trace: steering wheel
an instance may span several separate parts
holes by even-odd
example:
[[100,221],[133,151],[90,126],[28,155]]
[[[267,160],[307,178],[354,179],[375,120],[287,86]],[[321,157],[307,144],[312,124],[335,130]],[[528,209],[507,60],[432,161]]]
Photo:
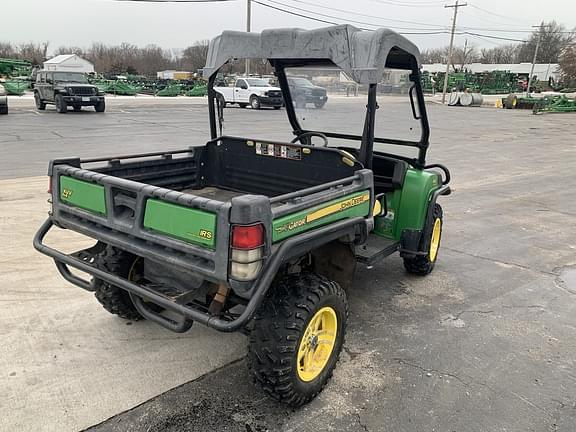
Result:
[[[323,148],[328,146],[328,141],[327,137],[323,133],[311,131],[309,131],[301,134],[297,136],[292,140],[291,139],[291,143],[296,143],[297,141],[301,141],[302,143],[302,138],[316,136],[321,138],[324,142]],[[313,147],[313,145],[310,141],[310,145],[312,145]]]

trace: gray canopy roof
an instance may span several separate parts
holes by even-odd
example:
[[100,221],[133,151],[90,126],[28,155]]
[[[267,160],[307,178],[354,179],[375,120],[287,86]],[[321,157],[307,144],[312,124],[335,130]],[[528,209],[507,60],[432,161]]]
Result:
[[292,60],[296,63],[299,59],[305,61],[322,59],[331,61],[340,68],[352,79],[361,84],[378,83],[385,67],[410,69],[414,58],[420,66],[420,56],[418,48],[406,38],[388,29],[380,29],[373,31],[363,31],[349,25],[339,25],[312,30],[305,30],[292,28],[265,30],[261,33],[252,33],[232,31],[225,31],[210,42],[204,76],[208,77],[212,75],[229,60],[235,58],[252,58]]

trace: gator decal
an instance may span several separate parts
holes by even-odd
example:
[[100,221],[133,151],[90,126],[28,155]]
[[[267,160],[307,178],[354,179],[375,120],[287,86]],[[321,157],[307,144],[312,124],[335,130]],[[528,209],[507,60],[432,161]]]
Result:
[[369,191],[362,191],[348,196],[289,215],[274,220],[272,240],[276,242],[291,236],[325,224],[349,217],[365,216],[369,214],[370,210],[370,195]]
[[144,222],[144,227],[148,229],[180,240],[205,246],[213,249],[215,244],[216,215],[212,213],[173,204],[153,199],[149,199],[146,203]]
[[59,197],[60,201],[65,204],[83,209],[96,214],[102,215],[106,215],[106,208],[105,191],[103,186],[66,176],[60,176]]

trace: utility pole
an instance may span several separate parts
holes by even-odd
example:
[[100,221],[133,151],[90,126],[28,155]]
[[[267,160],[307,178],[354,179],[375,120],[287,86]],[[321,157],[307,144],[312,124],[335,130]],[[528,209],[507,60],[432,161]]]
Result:
[[456,27],[457,15],[459,7],[467,6],[467,3],[460,4],[458,0],[456,0],[455,5],[445,5],[444,8],[454,8],[454,12],[451,32],[451,36],[448,55],[446,71],[443,88],[442,103],[443,104],[445,103],[448,81],[448,76],[450,69],[452,61],[453,46],[454,38]]
[[[249,32],[251,31],[251,0],[247,0],[246,9],[247,13],[246,18],[246,31]],[[250,69],[250,60],[248,57],[245,61],[245,75],[249,77]]]
[[539,34],[536,45],[530,73],[526,92],[526,96],[529,96],[531,89],[532,84],[535,65],[537,61],[537,57],[539,50],[543,33],[544,22],[542,22],[540,26],[533,26],[533,28],[539,28],[540,29]]

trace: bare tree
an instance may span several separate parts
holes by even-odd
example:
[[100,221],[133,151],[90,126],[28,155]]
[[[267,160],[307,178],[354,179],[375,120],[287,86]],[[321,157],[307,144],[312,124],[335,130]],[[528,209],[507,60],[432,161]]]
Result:
[[426,64],[443,63],[447,62],[448,51],[448,47],[441,48],[435,48],[423,50],[421,53],[422,63]]
[[480,62],[484,63],[495,64],[509,64],[517,62],[518,53],[520,46],[516,44],[508,44],[504,45],[498,46],[491,48],[487,48],[481,49],[480,56]]
[[181,62],[181,67],[186,70],[190,71],[195,72],[205,66],[208,50],[209,40],[203,40],[197,42],[193,45],[187,48],[183,52]]
[[[538,63],[557,63],[563,50],[569,45],[575,41],[576,32],[573,29],[570,33],[564,26],[553,21],[543,24],[541,41],[537,59]],[[527,42],[522,45],[519,51],[518,58],[519,62],[531,62],[534,54],[537,41],[539,37],[540,30],[538,27],[531,35]]]
[[[452,66],[455,71],[458,69],[461,71],[465,68],[466,65],[474,62],[478,60],[478,57],[476,49],[473,45],[468,45],[468,41],[466,39],[464,47],[455,47],[453,50],[452,62]],[[456,67],[459,66],[459,68]]]
[[559,63],[562,79],[566,86],[570,86],[576,85],[576,44],[572,44],[565,49],[560,58],[560,62]]

